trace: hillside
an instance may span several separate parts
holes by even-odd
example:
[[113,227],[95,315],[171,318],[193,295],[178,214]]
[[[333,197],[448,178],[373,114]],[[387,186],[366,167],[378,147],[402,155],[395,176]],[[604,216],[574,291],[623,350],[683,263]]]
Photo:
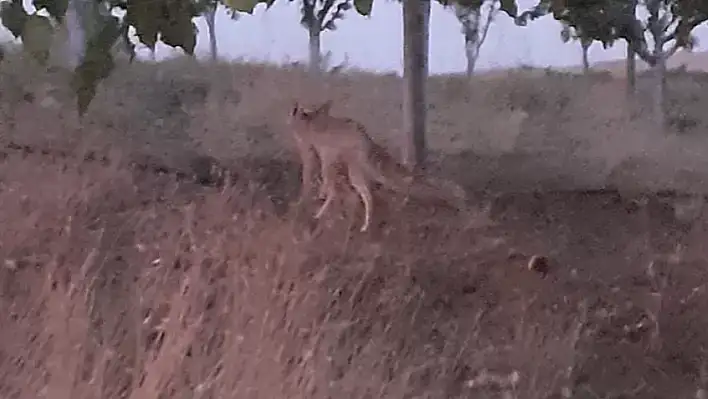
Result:
[[[680,51],[668,60],[667,65],[669,69],[679,68],[685,66],[688,71],[699,71],[708,72],[708,52],[694,52]],[[594,70],[605,70],[609,71],[615,76],[620,77],[624,77],[626,72],[625,67],[625,61],[622,59],[618,60],[591,63]],[[644,62],[638,59],[637,66],[638,71],[648,70],[648,65]],[[581,66],[570,70],[581,71]]]
[[646,112],[645,95],[627,99],[623,80],[599,74],[584,76],[549,70],[505,70],[504,79],[480,79],[470,83],[461,76],[434,76],[428,81],[430,162],[425,172],[463,185],[469,198],[459,209],[374,184],[374,222],[370,232],[359,233],[363,207],[346,189],[324,219],[314,220],[317,198],[297,207],[300,166],[286,118],[295,99],[307,107],[332,98],[333,114],[356,118],[395,157],[401,157],[402,80],[394,76],[345,70],[316,80],[302,68],[254,64],[202,63],[185,57],[162,63],[120,63],[115,73],[103,83],[85,118],[78,120],[66,70],[43,71],[14,55],[0,66],[0,397],[22,399],[149,399],[172,398],[219,399],[409,399],[705,398],[708,315],[705,196],[708,187],[707,82],[704,74],[678,73],[670,75],[672,130],[656,130]]

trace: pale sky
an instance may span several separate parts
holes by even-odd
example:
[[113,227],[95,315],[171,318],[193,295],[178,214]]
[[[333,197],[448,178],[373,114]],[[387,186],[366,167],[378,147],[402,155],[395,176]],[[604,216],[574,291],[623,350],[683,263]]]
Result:
[[[307,56],[307,32],[299,23],[298,3],[280,0],[268,10],[261,4],[253,15],[244,14],[236,21],[231,20],[223,9],[219,10],[216,23],[220,57],[227,59],[279,62],[305,61]],[[339,23],[337,31],[324,33],[322,37],[322,51],[331,53],[331,64],[336,65],[346,60],[348,65],[375,71],[402,71],[402,16],[400,3],[389,1],[375,1],[371,17],[361,17],[353,10]],[[508,68],[524,64],[538,66],[566,66],[580,63],[581,52],[578,43],[562,44],[559,33],[560,25],[549,16],[530,23],[525,27],[517,27],[510,18],[500,13],[491,28],[478,62],[478,69]],[[430,29],[430,73],[463,72],[466,64],[460,25],[452,12],[434,2],[432,9]],[[621,42],[616,46],[605,51],[599,43],[595,43],[590,51],[591,62],[620,58],[625,54],[625,43]],[[195,20],[199,29],[197,52],[199,56],[206,56],[208,51],[207,29],[202,17]],[[705,50],[701,43],[708,45],[708,26],[704,25],[695,30],[699,45],[697,51]],[[161,44],[157,51],[158,59],[169,56],[174,50]],[[534,0],[519,0],[520,10],[525,10],[535,4]],[[139,51],[139,57],[147,56],[148,52],[144,49]],[[10,36],[6,31],[1,36]]]

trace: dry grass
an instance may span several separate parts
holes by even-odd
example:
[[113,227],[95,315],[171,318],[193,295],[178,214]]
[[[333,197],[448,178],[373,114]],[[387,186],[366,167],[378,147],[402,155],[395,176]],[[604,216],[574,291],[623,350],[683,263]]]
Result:
[[[346,71],[315,81],[300,67],[277,68],[269,65],[221,64],[205,66],[188,59],[174,59],[157,67],[149,63],[121,64],[115,74],[103,85],[84,123],[78,123],[65,72],[43,72],[16,57],[8,57],[2,68],[2,110],[10,123],[4,134],[19,143],[64,148],[82,147],[119,149],[135,157],[144,157],[176,168],[189,169],[188,160],[205,154],[229,165],[237,157],[294,161],[291,138],[285,133],[282,116],[294,98],[311,105],[331,98],[336,102],[332,113],[350,116],[364,123],[396,156],[400,156],[401,80],[393,75],[382,76],[358,71]],[[646,163],[659,162],[664,173],[631,176],[647,187],[686,189],[688,184],[674,182],[675,170],[686,167],[693,171],[708,170],[703,151],[708,151],[708,139],[702,133],[706,126],[700,92],[708,81],[702,73],[676,74],[671,77],[670,117],[682,138],[657,134],[645,111],[650,104],[641,78],[639,101],[627,101],[623,81],[599,73],[588,77],[556,72],[521,68],[497,77],[481,78],[470,90],[462,76],[434,76],[429,83],[430,106],[429,143],[435,158],[444,158],[444,172],[476,188],[505,181],[515,187],[537,185],[537,177],[556,187],[594,187],[627,183],[625,160]],[[708,175],[699,172],[695,180],[708,182]]]
[[[400,205],[398,199],[377,192],[377,227],[369,234],[355,234],[360,208],[312,226],[311,217],[288,206],[297,191],[297,171],[278,114],[294,95],[316,102],[328,96],[339,100],[337,110],[362,120],[383,139],[394,140],[400,112],[398,80],[351,72],[312,86],[302,71],[238,65],[197,66],[181,60],[157,68],[139,64],[124,68],[107,83],[82,124],[72,116],[59,72],[33,79],[15,58],[1,67],[4,154],[0,167],[0,282],[0,343],[0,395],[4,398],[525,398],[689,397],[705,387],[706,267],[703,245],[708,219],[699,213],[680,219],[655,196],[639,206],[611,194],[562,193],[538,195],[511,194],[492,199],[480,194],[464,215],[415,203]],[[591,103],[617,86],[559,75],[530,80],[517,71],[502,81],[486,80],[472,96],[455,77],[435,78],[431,84],[433,147],[445,155],[440,172],[472,185],[471,167],[483,168],[489,154],[502,157],[521,148],[536,155],[576,141],[584,131],[603,133],[602,121],[631,130],[643,119],[616,107],[622,96]],[[219,188],[190,182],[196,158],[207,154],[234,171],[235,184]],[[524,268],[529,255],[548,254],[552,268],[546,279]],[[485,204],[493,223],[486,223],[477,208]],[[551,135],[569,126],[578,127],[563,138]],[[162,169],[183,171],[179,174],[154,172]],[[487,135],[499,129],[505,137]],[[108,159],[86,154],[107,153]]]

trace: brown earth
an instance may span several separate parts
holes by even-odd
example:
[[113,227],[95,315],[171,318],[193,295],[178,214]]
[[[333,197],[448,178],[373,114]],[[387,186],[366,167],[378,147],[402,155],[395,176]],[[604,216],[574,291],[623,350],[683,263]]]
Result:
[[[602,120],[629,133],[644,123],[640,107],[626,106],[619,86],[563,75],[526,79],[517,74],[469,95],[452,76],[431,81],[431,142],[439,172],[469,187],[469,210],[458,212],[415,201],[406,203],[386,190],[377,190],[376,227],[368,234],[357,233],[362,211],[353,196],[342,201],[328,219],[315,223],[310,216],[313,209],[298,210],[290,205],[298,190],[298,165],[282,128],[281,110],[312,83],[311,102],[329,96],[339,99],[338,111],[362,120],[391,147],[400,112],[399,83],[394,77],[378,77],[352,72],[314,85],[301,71],[224,65],[205,67],[177,61],[157,67],[137,64],[122,70],[108,81],[84,121],[76,120],[58,72],[31,79],[17,60],[4,64],[0,76],[3,121],[0,173],[0,282],[0,319],[0,395],[4,398],[520,398],[679,398],[705,395],[708,314],[702,306],[706,289],[706,257],[702,245],[708,225],[701,197],[676,192],[619,194],[615,189],[582,188],[584,166],[561,173],[538,160],[573,143],[582,132],[603,133]],[[213,163],[232,172],[231,185],[224,185],[207,171]],[[603,160],[626,164],[637,141]],[[570,126],[577,128],[564,138],[551,135]],[[520,110],[530,115],[522,121],[509,118]],[[544,167],[557,178],[539,178]],[[584,154],[601,153],[597,148],[579,149]],[[489,136],[496,128],[504,137]]]

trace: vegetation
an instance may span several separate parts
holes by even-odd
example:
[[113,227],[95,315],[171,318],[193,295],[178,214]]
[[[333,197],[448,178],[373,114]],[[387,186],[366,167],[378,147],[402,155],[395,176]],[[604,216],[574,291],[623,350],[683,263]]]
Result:
[[464,48],[467,61],[467,66],[466,71],[469,78],[473,76],[480,50],[486,38],[493,21],[499,10],[497,0],[485,1],[480,7],[462,5],[456,2],[453,6],[454,13],[461,25],[461,31],[464,37]]
[[[72,117],[76,92],[66,84],[66,76],[82,77],[85,56],[67,70],[39,67],[9,46],[0,65],[0,305],[0,396],[19,399],[290,398],[431,398],[705,398],[708,385],[705,356],[708,340],[706,236],[708,216],[702,209],[708,180],[706,98],[708,73],[669,70],[668,113],[673,135],[654,133],[651,120],[624,97],[614,76],[527,68],[478,74],[472,79],[457,74],[430,76],[421,90],[426,67],[407,63],[409,88],[430,103],[411,97],[403,110],[400,77],[348,69],[336,74],[313,74],[304,67],[232,62],[198,62],[186,55],[158,63],[112,59],[116,51],[132,52],[132,44],[122,41],[127,15],[116,12],[119,34],[109,58],[115,64],[80,120]],[[376,188],[372,234],[356,233],[362,207],[343,191],[334,213],[315,224],[309,207],[296,208],[299,166],[283,121],[292,97],[313,105],[325,96],[334,102],[333,112],[359,121],[396,157],[402,115],[421,105],[426,114],[430,171],[460,183],[469,191],[469,209],[460,212]],[[19,15],[24,50],[43,63],[42,34],[64,35],[60,20],[14,11],[2,15]],[[426,5],[405,1],[408,38],[417,59],[426,61]],[[143,26],[143,40],[176,42],[170,20],[151,31]],[[139,27],[148,11],[146,1],[129,15]],[[219,3],[235,16],[256,4]],[[210,13],[195,2],[189,21]],[[69,0],[63,21],[68,25],[77,13]],[[639,73],[640,87],[654,79]],[[195,33],[179,18],[183,31]]]
[[[550,14],[565,25],[580,33],[585,40],[596,40],[602,42],[605,47],[611,46],[616,40],[625,40],[633,53],[653,67],[656,79],[654,83],[654,115],[658,124],[665,127],[665,117],[666,107],[665,82],[666,60],[682,48],[691,50],[695,40],[692,35],[693,29],[708,20],[708,3],[690,0],[607,0],[595,1],[575,0],[560,2],[548,0],[541,0],[534,9],[522,13],[519,19],[519,24],[525,24],[528,19],[533,19]],[[648,17],[644,21],[640,20],[637,13],[643,9]]]
[[[219,8],[220,2],[217,0],[204,0],[199,6],[198,8],[202,9],[202,13],[208,28],[209,41],[210,47],[210,55],[213,62],[218,59],[218,47],[216,35],[216,14]],[[233,15],[238,15],[234,13]]]
[[[205,12],[210,30],[212,57],[216,57],[214,14],[218,4],[208,1],[182,0],[158,0],[147,2],[132,0],[95,1],[91,0],[61,0],[57,2],[35,0],[33,4],[37,10],[30,15],[24,8],[21,0],[2,0],[2,23],[8,27],[16,38],[22,38],[26,49],[42,64],[46,63],[54,34],[53,25],[64,25],[69,8],[76,13],[77,26],[68,31],[83,38],[76,52],[79,59],[74,69],[73,85],[76,93],[79,115],[84,114],[96,92],[97,85],[110,74],[114,66],[111,50],[120,37],[133,52],[132,45],[128,39],[128,28],[134,27],[140,41],[153,50],[158,39],[173,47],[180,47],[188,54],[193,54],[196,43],[196,31],[192,19]],[[413,17],[404,19],[410,43],[407,47],[404,76],[409,83],[405,86],[404,101],[406,105],[410,156],[411,163],[418,164],[424,160],[426,102],[423,90],[427,73],[427,18],[415,17],[423,14],[417,8],[421,2],[404,2],[404,14]],[[310,33],[310,65],[316,70],[320,69],[320,35],[322,31],[334,29],[336,20],[343,18],[344,12],[352,7],[350,2],[302,0],[302,22]],[[275,0],[224,0],[227,7],[240,12],[252,12],[258,4],[264,3],[269,7]],[[371,11],[374,0],[353,0],[354,7],[361,15],[368,15]],[[516,16],[516,5],[514,0],[502,0],[499,8],[512,16]],[[482,6],[474,0],[456,0],[459,6],[471,9]],[[125,16],[121,19],[112,14],[115,9],[125,10]],[[45,10],[50,14],[48,18],[38,13]],[[429,16],[429,1],[423,0],[427,5]],[[448,0],[440,0],[444,4],[448,4]]]
[[[60,399],[193,397],[212,398],[452,398],[703,397],[701,370],[707,345],[705,214],[692,224],[672,217],[672,197],[647,195],[646,206],[610,191],[555,192],[562,178],[561,189],[586,188],[595,179],[609,174],[619,182],[655,182],[657,170],[636,169],[639,153],[650,166],[670,157],[685,167],[704,158],[706,74],[671,74],[671,100],[698,125],[685,131],[694,155],[647,133],[645,121],[620,112],[625,101],[614,80],[555,71],[513,70],[496,77],[479,73],[470,91],[465,76],[430,76],[429,149],[441,174],[463,184],[470,192],[469,212],[461,213],[378,189],[372,235],[356,233],[362,210],[351,196],[343,195],[331,216],[313,225],[310,208],[296,209],[299,165],[281,121],[291,97],[316,102],[312,75],[305,68],[233,63],[200,63],[182,56],[159,63],[120,61],[81,121],[66,117],[73,108],[71,93],[62,90],[60,70],[38,76],[9,50],[0,75],[3,142],[0,148],[0,240],[2,247],[0,310],[2,351],[9,358],[0,369],[3,394],[20,399],[47,397]],[[379,141],[395,149],[402,114],[399,77],[350,70],[320,77],[337,112],[361,121]],[[527,266],[534,254],[549,256],[548,276]],[[213,163],[231,173],[226,186],[211,174]],[[672,172],[660,176],[666,189],[681,183]],[[691,188],[690,174],[679,187]]]
[[309,64],[312,70],[316,72],[322,71],[321,33],[328,30],[332,31],[336,29],[336,21],[344,18],[345,12],[351,9],[352,5],[352,0],[300,0],[301,17],[301,23],[308,32],[309,42]]
[[589,73],[590,68],[590,64],[588,54],[589,49],[593,42],[593,39],[584,34],[576,28],[574,28],[565,23],[562,22],[561,36],[561,40],[566,43],[570,41],[579,41],[582,51],[582,65],[584,73]]
[[[30,14],[26,11],[21,0],[3,0],[1,11],[2,22],[16,38],[21,38],[27,51],[41,63],[46,63],[56,27],[77,22],[79,27],[70,27],[74,70],[73,86],[76,92],[79,113],[83,115],[95,93],[97,85],[110,74],[115,64],[110,51],[119,39],[124,41],[129,51],[134,49],[127,37],[128,27],[134,27],[141,42],[153,50],[158,39],[173,47],[181,47],[188,55],[193,53],[197,34],[192,19],[203,14],[208,22],[212,59],[217,57],[214,15],[219,4],[217,0],[146,1],[130,0],[92,1],[86,0],[32,1],[36,11]],[[665,117],[665,61],[681,48],[691,49],[694,42],[691,31],[708,19],[708,3],[688,0],[613,0],[593,1],[577,0],[562,2],[541,0],[534,8],[519,15],[516,21],[522,26],[530,20],[550,14],[564,24],[564,38],[576,37],[582,43],[585,55],[591,41],[598,40],[607,47],[619,40],[625,40],[633,51],[656,70],[655,97],[655,116],[663,126]],[[310,65],[318,71],[321,63],[320,36],[323,31],[335,29],[335,23],[353,6],[361,15],[369,15],[374,0],[300,0],[302,16],[301,22],[309,31]],[[515,0],[485,2],[478,0],[439,1],[444,4],[452,4],[463,27],[469,75],[473,72],[478,52],[498,8],[513,17],[517,15]],[[223,0],[223,5],[235,12],[251,12],[260,2],[270,6],[276,0]],[[408,67],[404,74],[416,76],[406,88],[409,96],[415,97],[415,103],[425,104],[424,94],[415,87],[425,78],[426,71],[410,71]],[[427,37],[425,19],[405,18],[408,35]],[[417,144],[410,150],[421,154],[424,132],[420,127],[423,122],[411,120],[409,129]],[[408,57],[419,58],[426,54],[425,40],[411,41],[418,49],[409,48]],[[647,10],[647,21],[640,21],[637,16],[637,7]],[[425,112],[420,104],[415,110],[411,104],[411,119]],[[423,59],[409,60],[404,65],[428,65]],[[125,11],[124,18],[114,17],[113,10]],[[404,4],[413,8],[422,3],[414,1]]]

